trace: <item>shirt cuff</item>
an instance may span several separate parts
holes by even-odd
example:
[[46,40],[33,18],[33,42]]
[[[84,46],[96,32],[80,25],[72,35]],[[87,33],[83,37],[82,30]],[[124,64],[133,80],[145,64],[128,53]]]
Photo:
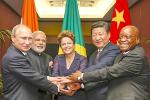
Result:
[[60,91],[59,87],[61,86],[57,85],[58,89],[58,94]]
[[84,89],[85,87],[83,83],[81,83],[81,88]]
[[82,82],[83,80],[83,74],[85,73],[81,73],[81,76],[78,77],[78,81]]

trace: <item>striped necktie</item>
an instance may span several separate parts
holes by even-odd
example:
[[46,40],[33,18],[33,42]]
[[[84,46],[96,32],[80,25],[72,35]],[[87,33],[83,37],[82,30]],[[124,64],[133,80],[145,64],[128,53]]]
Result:
[[102,50],[98,50],[97,53],[96,57],[95,58],[95,63],[96,65],[99,61],[100,54]]

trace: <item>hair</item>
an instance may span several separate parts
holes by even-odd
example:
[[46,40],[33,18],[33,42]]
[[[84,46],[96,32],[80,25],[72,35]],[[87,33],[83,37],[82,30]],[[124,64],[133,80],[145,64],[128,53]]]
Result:
[[105,28],[105,29],[108,35],[110,31],[110,26],[108,22],[103,21],[99,21],[97,22],[96,22],[91,25],[91,33],[92,35],[92,30],[95,28],[101,27],[99,28]]
[[15,26],[14,26],[12,30],[12,36],[15,36],[18,30],[23,29],[21,28],[25,28],[31,31],[32,32],[30,28],[23,24],[19,24]]
[[46,38],[46,34],[42,31],[34,31],[33,34],[33,38],[40,34],[45,36]]
[[73,42],[74,44],[75,42],[75,37],[73,33],[74,32],[68,31],[70,30],[66,30],[62,32],[58,35],[57,39],[59,44],[61,44],[61,42],[62,38],[66,37],[70,38]]

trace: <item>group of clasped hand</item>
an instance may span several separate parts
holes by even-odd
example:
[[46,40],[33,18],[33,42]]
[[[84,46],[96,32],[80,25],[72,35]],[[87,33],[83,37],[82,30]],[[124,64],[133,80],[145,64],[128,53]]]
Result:
[[71,96],[75,94],[75,92],[81,88],[81,84],[79,80],[78,81],[78,77],[82,74],[81,73],[80,71],[76,71],[76,72],[71,74],[71,75],[63,77],[53,77],[53,81],[52,82],[58,86],[60,93]]

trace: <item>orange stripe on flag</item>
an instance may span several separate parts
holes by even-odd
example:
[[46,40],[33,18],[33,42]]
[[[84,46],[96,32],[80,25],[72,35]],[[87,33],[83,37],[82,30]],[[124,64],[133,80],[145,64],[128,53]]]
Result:
[[31,27],[32,32],[36,31],[37,29],[38,31],[38,19],[36,9],[34,0],[25,0],[23,1],[22,14],[22,24],[24,24],[28,26],[30,29]]

